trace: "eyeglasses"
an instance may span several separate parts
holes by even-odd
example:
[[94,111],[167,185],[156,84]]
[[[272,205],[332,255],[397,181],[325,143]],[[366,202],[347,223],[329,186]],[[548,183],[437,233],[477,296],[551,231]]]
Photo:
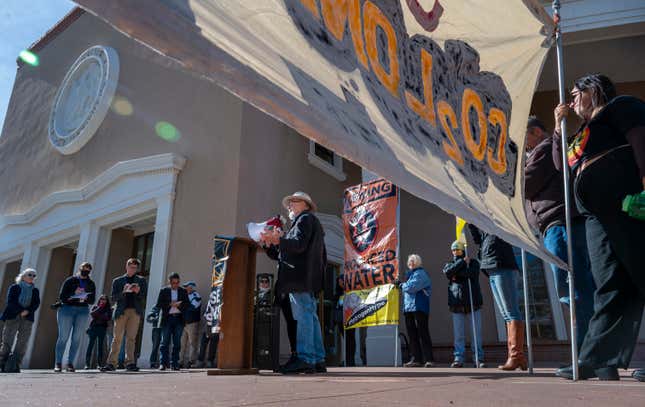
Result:
[[24,277],[35,278],[36,276],[37,275],[30,273],[28,273],[24,275]]

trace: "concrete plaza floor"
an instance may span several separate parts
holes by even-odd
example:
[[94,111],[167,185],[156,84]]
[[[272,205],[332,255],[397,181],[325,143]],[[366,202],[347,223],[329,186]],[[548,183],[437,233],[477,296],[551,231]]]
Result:
[[378,368],[330,368],[328,374],[284,376],[262,371],[258,376],[207,376],[204,370],[186,370],[179,372],[160,372],[149,370],[133,373],[99,373],[95,371],[70,373],[57,373],[41,370],[29,370],[19,374],[0,374],[0,407],[42,406],[108,406],[112,407],[133,406],[143,407],[180,406],[390,406],[586,406],[645,406],[645,383],[639,383],[630,377],[631,371],[621,371],[621,382],[582,381],[575,383],[554,377],[552,368],[538,368],[532,376],[521,372],[507,373],[490,368],[482,369],[437,367],[428,369]]

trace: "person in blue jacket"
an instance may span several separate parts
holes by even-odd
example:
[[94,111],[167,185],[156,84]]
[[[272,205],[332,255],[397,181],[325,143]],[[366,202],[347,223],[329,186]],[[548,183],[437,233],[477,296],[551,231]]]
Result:
[[407,261],[408,271],[405,282],[399,285],[403,293],[404,305],[404,314],[406,327],[409,338],[409,343],[411,354],[411,359],[403,365],[406,367],[433,367],[434,361],[432,350],[432,343],[428,327],[428,319],[430,304],[431,288],[432,286],[430,277],[422,267],[422,261],[420,256],[416,254],[411,254]]

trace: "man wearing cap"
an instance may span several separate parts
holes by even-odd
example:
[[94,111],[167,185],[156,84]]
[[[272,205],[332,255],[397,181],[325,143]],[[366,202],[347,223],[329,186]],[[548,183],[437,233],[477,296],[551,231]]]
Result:
[[285,233],[279,229],[269,230],[261,234],[261,241],[268,246],[275,246],[278,251],[278,279],[275,288],[277,295],[288,294],[291,304],[294,319],[297,321],[297,334],[296,344],[297,356],[285,365],[281,371],[286,374],[293,373],[303,373],[326,372],[325,363],[325,352],[323,344],[320,323],[317,316],[315,294],[321,290],[326,262],[326,253],[324,243],[324,233],[319,220],[314,214],[316,205],[307,193],[297,192],[284,198],[282,204],[288,211],[293,226]]
[[[547,133],[545,127],[537,117],[530,116],[527,124],[526,139],[526,147],[527,157],[525,167],[525,206],[528,222],[541,236],[548,251],[566,262],[568,258],[567,249],[567,236],[565,224],[565,208],[563,180],[561,171],[556,166],[554,160],[560,153],[560,140],[557,134],[553,136]],[[589,322],[593,313],[595,284],[593,280],[586,241],[585,220],[572,204],[572,255],[574,272],[576,328],[578,333],[576,346],[580,347],[588,329]],[[568,272],[551,263],[556,289],[560,302],[568,306],[570,302],[568,280]]]
[[181,340],[181,352],[180,363],[183,368],[189,368],[195,366],[197,358],[199,336],[199,326],[201,310],[201,296],[196,290],[196,283],[193,281],[186,281],[183,285],[187,292],[189,303],[184,313],[184,320],[185,324]]

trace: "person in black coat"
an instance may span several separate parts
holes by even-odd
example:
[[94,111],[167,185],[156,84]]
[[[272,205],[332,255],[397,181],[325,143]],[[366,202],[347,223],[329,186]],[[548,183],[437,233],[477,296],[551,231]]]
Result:
[[307,193],[297,192],[284,198],[282,202],[293,222],[287,234],[276,228],[261,234],[261,241],[266,246],[276,246],[279,252],[278,259],[279,268],[276,289],[278,295],[288,293],[294,318],[297,322],[297,358],[282,368],[282,373],[315,372],[326,372],[325,361],[325,350],[323,344],[320,323],[317,317],[315,295],[322,289],[324,272],[326,265],[326,253],[324,243],[324,233],[319,220],[314,214],[317,207]]
[[493,297],[502,316],[506,322],[507,334],[507,345],[508,357],[504,365],[497,366],[502,370],[526,370],[528,364],[524,353],[525,331],[523,318],[520,312],[517,288],[517,280],[518,268],[512,246],[497,236],[480,230],[472,224],[467,224],[474,241],[479,247],[478,255],[482,272],[488,276]]
[[0,371],[5,373],[5,364],[11,352],[15,358],[16,365],[12,372],[19,372],[21,362],[25,352],[28,340],[30,336],[34,319],[34,315],[40,304],[39,290],[34,285],[34,280],[36,277],[36,270],[28,268],[18,274],[14,283],[9,287],[6,305],[0,317],[0,321],[4,322],[4,329],[0,331]]
[[[181,339],[185,322],[184,317],[184,313],[189,305],[189,300],[187,292],[184,288],[180,286],[180,276],[176,273],[171,273],[168,278],[169,285],[161,289],[155,306],[160,310],[160,325],[162,332],[160,349],[161,355],[159,370],[165,370],[170,367],[174,370],[179,370],[179,357],[181,346]],[[169,347],[172,340],[172,355],[169,361]]]
[[[456,240],[451,246],[451,250],[453,257],[452,261],[445,264],[443,272],[449,282],[448,289],[448,304],[453,318],[454,350],[454,360],[451,367],[459,368],[463,367],[465,352],[465,326],[472,322],[468,320],[474,317],[476,336],[474,332],[471,342],[473,353],[473,359],[475,359],[475,348],[479,359],[475,364],[475,367],[484,367],[484,353],[482,343],[481,316],[480,310],[483,304],[483,300],[479,280],[480,266],[478,260],[465,258],[465,244]],[[473,316],[467,316],[472,312]]]

